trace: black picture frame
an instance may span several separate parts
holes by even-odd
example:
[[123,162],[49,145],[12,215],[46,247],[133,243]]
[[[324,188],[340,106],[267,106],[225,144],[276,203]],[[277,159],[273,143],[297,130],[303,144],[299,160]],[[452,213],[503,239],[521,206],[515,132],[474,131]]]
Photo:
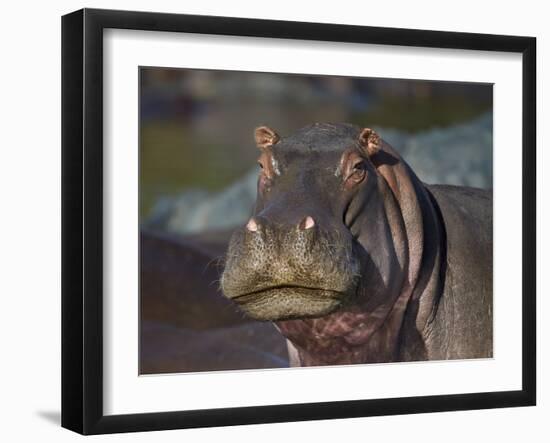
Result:
[[[156,13],[84,9],[62,17],[62,426],[83,434],[93,434],[293,421],[524,406],[536,405],[536,94],[536,38],[525,37],[371,27]],[[522,336],[522,390],[510,391],[314,403],[118,415],[103,415],[103,345],[102,341],[103,241],[103,30],[108,28],[290,39],[509,52],[522,54],[523,73],[522,164],[523,201]]]

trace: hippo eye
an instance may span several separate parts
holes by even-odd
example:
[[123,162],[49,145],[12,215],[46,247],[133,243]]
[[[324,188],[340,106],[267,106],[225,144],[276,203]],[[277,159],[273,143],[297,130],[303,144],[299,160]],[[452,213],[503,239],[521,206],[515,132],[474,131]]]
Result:
[[344,181],[349,184],[356,184],[360,182],[364,179],[367,170],[367,166],[364,160],[360,159],[351,165],[351,167],[347,170],[349,171]]
[[366,165],[364,161],[361,161],[357,163],[353,166],[353,172],[361,172],[366,170]]
[[355,180],[359,180],[363,178],[365,174],[367,167],[365,162],[363,161],[357,161],[353,166],[349,177],[352,178],[352,176]]

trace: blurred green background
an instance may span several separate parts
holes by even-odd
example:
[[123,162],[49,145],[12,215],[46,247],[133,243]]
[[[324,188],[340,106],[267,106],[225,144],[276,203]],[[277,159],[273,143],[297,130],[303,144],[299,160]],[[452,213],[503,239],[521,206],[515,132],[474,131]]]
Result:
[[[303,126],[319,121],[348,122],[381,129],[383,137],[409,153],[405,160],[413,163],[413,169],[423,171],[430,179],[430,170],[445,162],[447,146],[464,138],[464,130],[473,140],[458,154],[459,161],[453,160],[444,175],[434,178],[445,182],[489,187],[492,177],[492,85],[469,83],[258,73],[141,67],[140,72],[140,215],[142,222],[162,200],[192,189],[200,189],[211,194],[223,189],[254,168],[258,153],[254,146],[252,134],[255,127],[265,123],[284,136]],[[453,169],[467,156],[471,157],[463,166],[464,172],[456,173]],[[482,144],[476,145],[476,138],[485,137]],[[469,122],[475,122],[480,128],[468,126]],[[463,128],[455,135],[449,130]]]

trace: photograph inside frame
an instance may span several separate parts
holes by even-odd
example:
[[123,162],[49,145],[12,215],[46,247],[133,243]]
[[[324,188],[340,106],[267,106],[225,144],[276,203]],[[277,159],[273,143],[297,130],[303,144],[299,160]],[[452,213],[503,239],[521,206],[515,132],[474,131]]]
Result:
[[139,374],[151,374],[483,358],[493,357],[493,224],[492,220],[493,126],[493,84],[149,67],[139,67],[140,342]]

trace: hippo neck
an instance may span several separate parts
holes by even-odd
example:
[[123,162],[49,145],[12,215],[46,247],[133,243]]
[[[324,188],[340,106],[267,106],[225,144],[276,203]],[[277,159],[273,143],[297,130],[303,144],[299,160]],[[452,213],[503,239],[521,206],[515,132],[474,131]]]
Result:
[[378,329],[374,330],[370,327],[369,320],[373,313],[361,310],[359,304],[354,304],[326,316],[318,318],[279,321],[275,323],[279,331],[288,339],[291,366],[316,366],[395,361],[398,357],[399,351],[396,346],[396,340],[399,330],[393,321],[384,322]]
[[[397,205],[402,218],[391,221],[391,233],[394,243],[393,252],[402,272],[392,277],[392,281],[398,281],[398,287],[387,288],[386,293],[374,299],[366,293],[360,293],[354,302],[329,315],[320,318],[280,321],[275,324],[289,341],[292,364],[303,366],[362,363],[419,359],[425,356],[422,333],[425,325],[433,314],[441,288],[441,278],[440,273],[444,235],[443,228],[432,199],[424,186],[403,162],[399,170],[382,170],[381,175],[393,195],[385,199],[386,213]],[[400,345],[405,342],[415,346],[407,346],[415,351],[403,356]],[[394,245],[405,245],[403,250]]]

